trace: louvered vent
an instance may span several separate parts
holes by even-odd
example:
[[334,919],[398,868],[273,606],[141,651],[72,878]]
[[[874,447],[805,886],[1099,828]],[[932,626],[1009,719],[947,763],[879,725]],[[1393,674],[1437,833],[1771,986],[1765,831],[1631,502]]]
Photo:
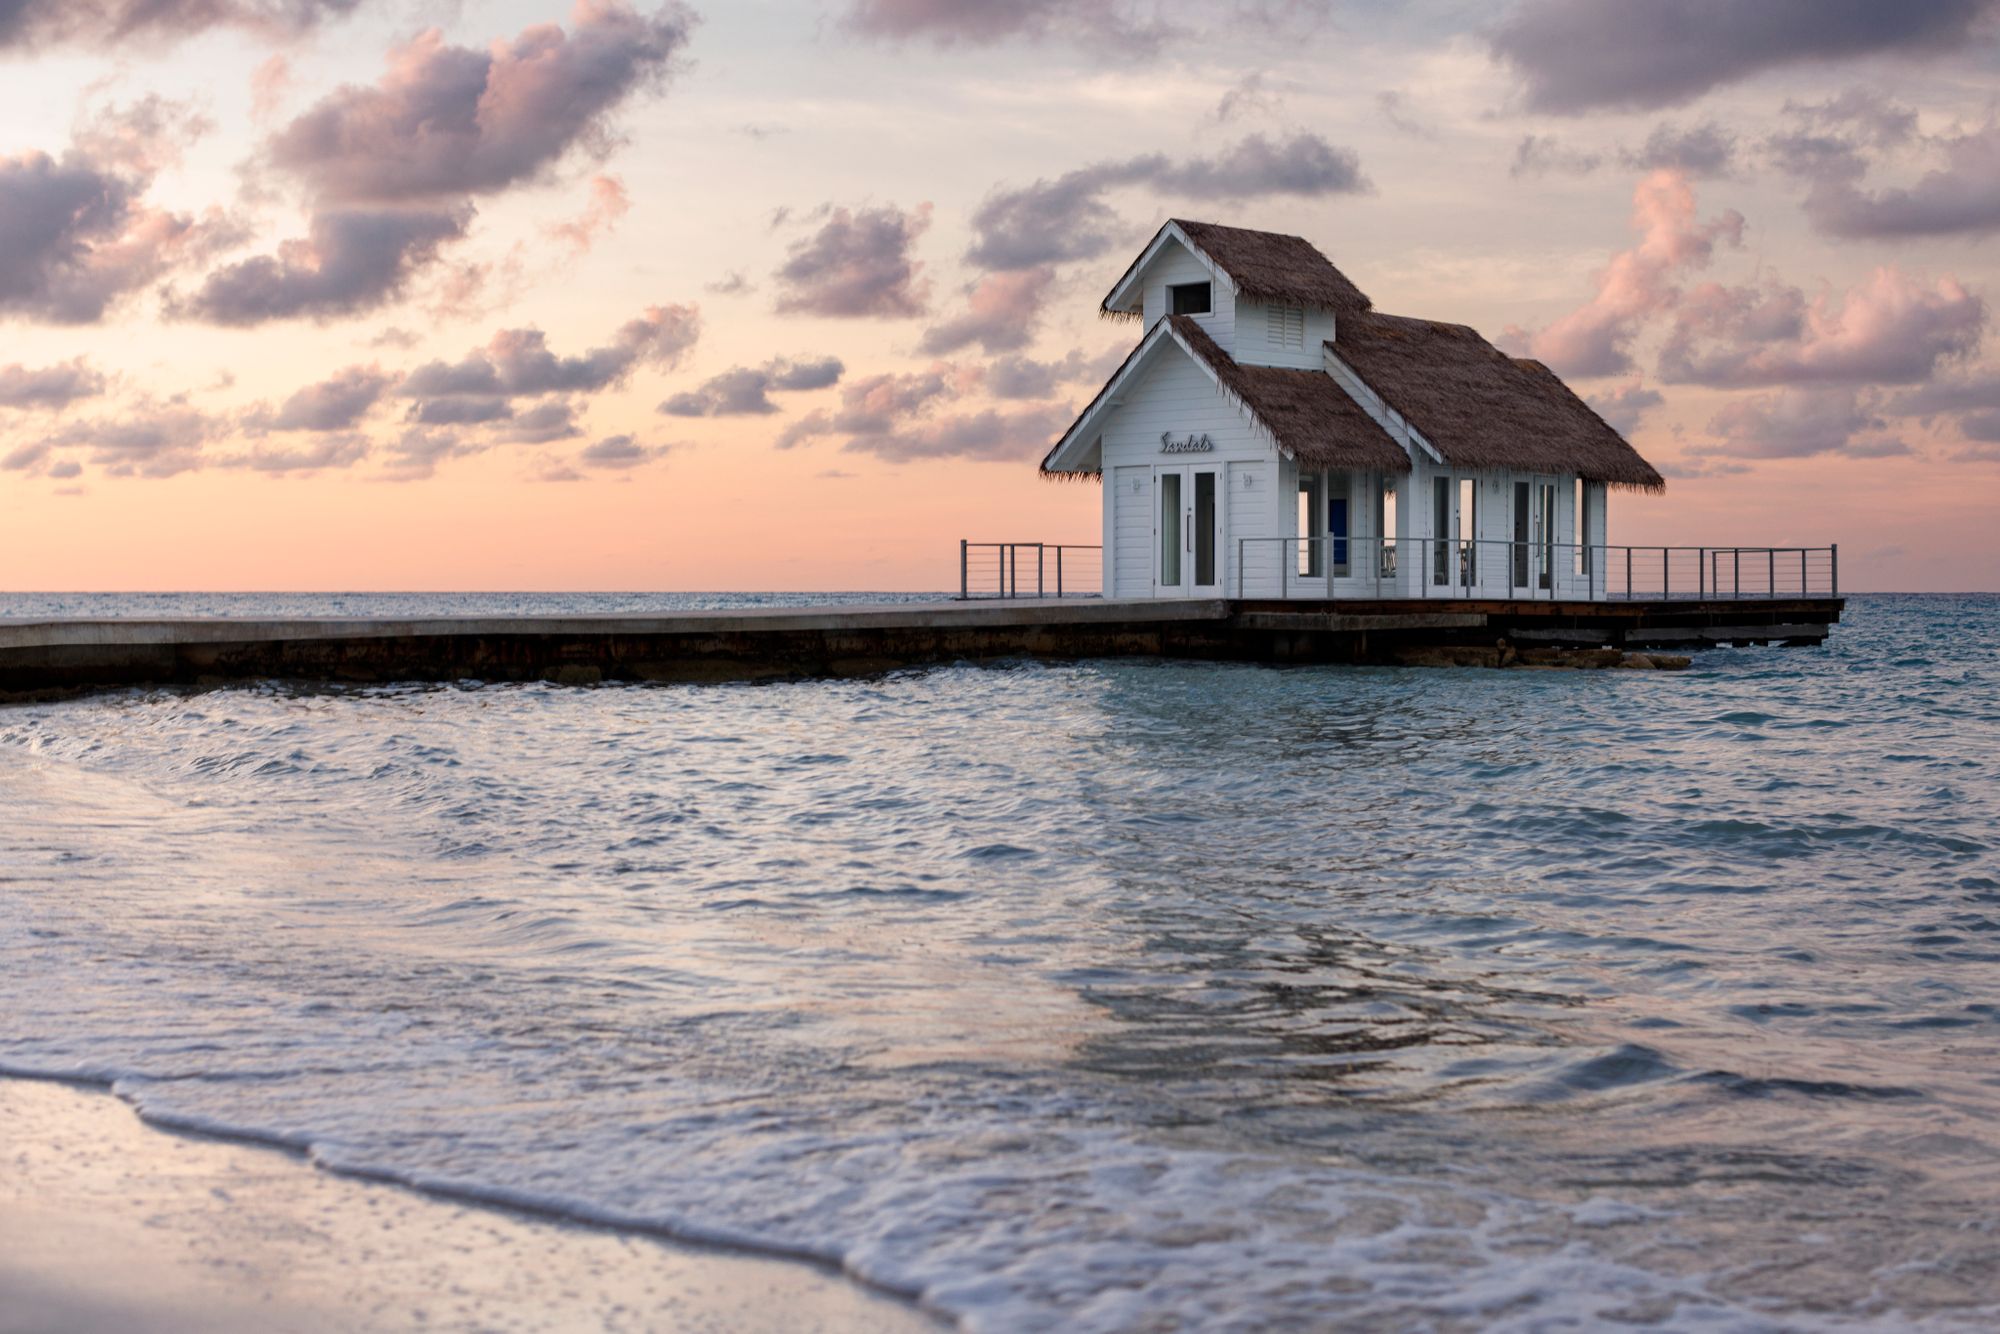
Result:
[[1274,347],[1303,348],[1305,339],[1305,323],[1303,306],[1273,305],[1268,308],[1268,343]]

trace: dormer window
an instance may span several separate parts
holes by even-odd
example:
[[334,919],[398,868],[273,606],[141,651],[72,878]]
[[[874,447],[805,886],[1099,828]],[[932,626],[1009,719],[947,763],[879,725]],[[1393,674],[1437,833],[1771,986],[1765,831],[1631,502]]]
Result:
[[1195,315],[1211,313],[1211,282],[1205,282],[1177,284],[1168,286],[1169,312],[1177,315]]

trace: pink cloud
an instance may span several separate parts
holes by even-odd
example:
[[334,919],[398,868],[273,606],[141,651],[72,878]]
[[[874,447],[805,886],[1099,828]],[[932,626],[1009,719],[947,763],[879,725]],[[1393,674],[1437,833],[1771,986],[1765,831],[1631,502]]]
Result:
[[1660,357],[1663,379],[1731,388],[1809,383],[1916,383],[1929,379],[1942,363],[1966,356],[1977,348],[1987,323],[1986,303],[1953,277],[1925,284],[1890,265],[1877,268],[1864,283],[1838,296],[1827,290],[1809,301],[1799,289],[1776,284],[1755,288],[1728,288],[1708,283],[1691,295],[1677,314],[1675,329]]
[[1635,187],[1632,224],[1641,237],[1635,246],[1614,256],[1597,278],[1597,292],[1588,303],[1537,332],[1509,328],[1509,337],[1560,374],[1587,376],[1619,374],[1631,371],[1630,342],[1647,319],[1671,309],[1679,298],[1678,275],[1707,265],[1718,241],[1740,246],[1745,222],[1741,214],[1731,209],[1703,223],[1697,220],[1695,194],[1684,172],[1665,168],[1649,174]]

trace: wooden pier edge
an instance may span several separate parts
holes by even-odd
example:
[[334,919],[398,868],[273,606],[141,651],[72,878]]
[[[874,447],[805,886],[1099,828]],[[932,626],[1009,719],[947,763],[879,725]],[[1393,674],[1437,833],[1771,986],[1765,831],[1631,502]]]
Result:
[[212,686],[258,679],[328,684],[539,680],[578,684],[614,681],[711,682],[847,677],[960,661],[1158,657],[1287,664],[1396,662],[1416,648],[1443,647],[1703,648],[1727,644],[1812,644],[1822,642],[1845,608],[1841,598],[1740,601],[1607,602],[1447,601],[1074,600],[1065,602],[941,603],[678,613],[662,616],[0,622],[0,700],[21,700],[140,685]]

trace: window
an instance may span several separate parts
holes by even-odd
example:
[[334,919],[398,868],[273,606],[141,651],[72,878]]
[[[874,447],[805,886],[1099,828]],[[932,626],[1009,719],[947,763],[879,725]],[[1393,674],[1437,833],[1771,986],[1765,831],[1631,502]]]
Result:
[[1588,484],[1579,477],[1575,483],[1574,514],[1575,536],[1575,570],[1577,574],[1588,575],[1593,573],[1591,556],[1590,489]]
[[1447,585],[1451,578],[1451,530],[1452,484],[1448,477],[1436,477],[1433,483],[1433,512],[1432,533],[1433,563],[1433,583],[1440,586]]
[[1349,479],[1346,473],[1331,474],[1328,490],[1327,525],[1334,575],[1344,577],[1350,574],[1349,557],[1350,520],[1349,505]]
[[1397,543],[1398,537],[1397,494],[1393,483],[1384,479],[1377,494],[1376,522],[1379,556],[1379,572],[1382,577],[1393,577],[1397,572]]
[[1477,485],[1474,479],[1464,478],[1459,481],[1458,514],[1459,564],[1461,584],[1469,588],[1478,582],[1479,550],[1477,543]]
[[1211,284],[1207,282],[1172,285],[1168,287],[1169,313],[1179,315],[1194,315],[1211,313]]
[[1267,308],[1267,339],[1270,346],[1277,348],[1303,348],[1305,344],[1305,324],[1303,307],[1292,305],[1273,305]]
[[1324,572],[1321,518],[1324,511],[1320,500],[1324,487],[1323,474],[1314,473],[1300,477],[1298,504],[1298,552],[1296,574],[1316,578]]

